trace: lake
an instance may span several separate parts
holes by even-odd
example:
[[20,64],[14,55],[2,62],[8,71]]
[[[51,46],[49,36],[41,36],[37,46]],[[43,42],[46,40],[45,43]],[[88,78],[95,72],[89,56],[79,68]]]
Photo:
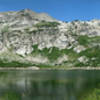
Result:
[[5,70],[1,70],[3,71],[0,71],[0,100],[100,100],[100,71],[98,70],[39,70],[35,71],[29,70],[25,71],[19,70],[21,71],[15,70],[10,71]]

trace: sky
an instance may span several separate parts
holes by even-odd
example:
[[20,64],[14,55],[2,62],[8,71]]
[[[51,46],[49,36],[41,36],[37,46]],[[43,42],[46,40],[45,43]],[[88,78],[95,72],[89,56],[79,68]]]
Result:
[[100,0],[0,0],[0,12],[9,11],[16,11],[21,10],[27,8],[28,8],[36,12],[43,12],[47,13],[51,16],[59,20],[66,21],[81,20],[85,20],[100,19]]

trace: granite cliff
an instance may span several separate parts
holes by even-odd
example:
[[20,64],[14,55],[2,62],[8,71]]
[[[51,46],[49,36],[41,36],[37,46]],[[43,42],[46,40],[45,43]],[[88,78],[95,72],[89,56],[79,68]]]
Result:
[[15,12],[13,11],[0,13],[0,66],[2,67],[11,66],[15,66],[19,67],[20,66],[41,65],[51,65],[49,66],[62,65],[71,67],[80,66],[78,67],[85,66],[100,66],[100,20],[96,20],[96,19],[89,21],[81,21],[77,20],[70,22],[65,22],[59,21],[51,17],[47,14],[43,13],[36,13],[29,9],[25,9],[20,11]]

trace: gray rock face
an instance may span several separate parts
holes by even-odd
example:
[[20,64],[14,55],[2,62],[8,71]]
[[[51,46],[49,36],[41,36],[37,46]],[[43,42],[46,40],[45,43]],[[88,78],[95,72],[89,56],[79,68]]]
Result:
[[[46,63],[44,64],[49,63],[49,64],[54,63],[49,60],[55,58],[56,64],[57,64],[70,61],[76,62],[75,59],[78,61],[80,61],[82,63],[84,59],[82,57],[82,61],[80,57],[83,56],[85,57],[85,55],[83,55],[79,56],[81,52],[83,52],[90,48],[92,48],[95,46],[100,46],[99,40],[100,32],[100,20],[84,21],[75,21],[67,23],[61,21],[57,21],[57,20],[51,17],[47,14],[43,13],[36,13],[28,9],[25,9],[17,12],[8,12],[0,13],[0,55],[5,58],[6,58],[6,56],[4,56],[5,51],[8,54],[13,54],[12,59],[14,55],[17,58],[12,60],[16,60],[15,61],[19,59],[18,57],[22,57],[20,61],[31,62]],[[72,56],[70,56],[74,51],[75,57],[69,58]],[[86,57],[88,60],[89,58]],[[45,59],[44,60],[44,61],[41,60]],[[57,57],[58,55],[58,59]]]

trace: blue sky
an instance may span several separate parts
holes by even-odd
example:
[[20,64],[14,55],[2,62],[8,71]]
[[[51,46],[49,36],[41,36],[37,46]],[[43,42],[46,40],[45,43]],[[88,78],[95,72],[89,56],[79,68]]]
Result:
[[0,12],[7,11],[15,11],[27,8],[31,9],[36,12],[45,12],[52,16],[53,17],[60,20],[66,21],[70,21],[78,19],[81,20],[87,20],[96,19],[100,19],[100,0],[0,0]]

